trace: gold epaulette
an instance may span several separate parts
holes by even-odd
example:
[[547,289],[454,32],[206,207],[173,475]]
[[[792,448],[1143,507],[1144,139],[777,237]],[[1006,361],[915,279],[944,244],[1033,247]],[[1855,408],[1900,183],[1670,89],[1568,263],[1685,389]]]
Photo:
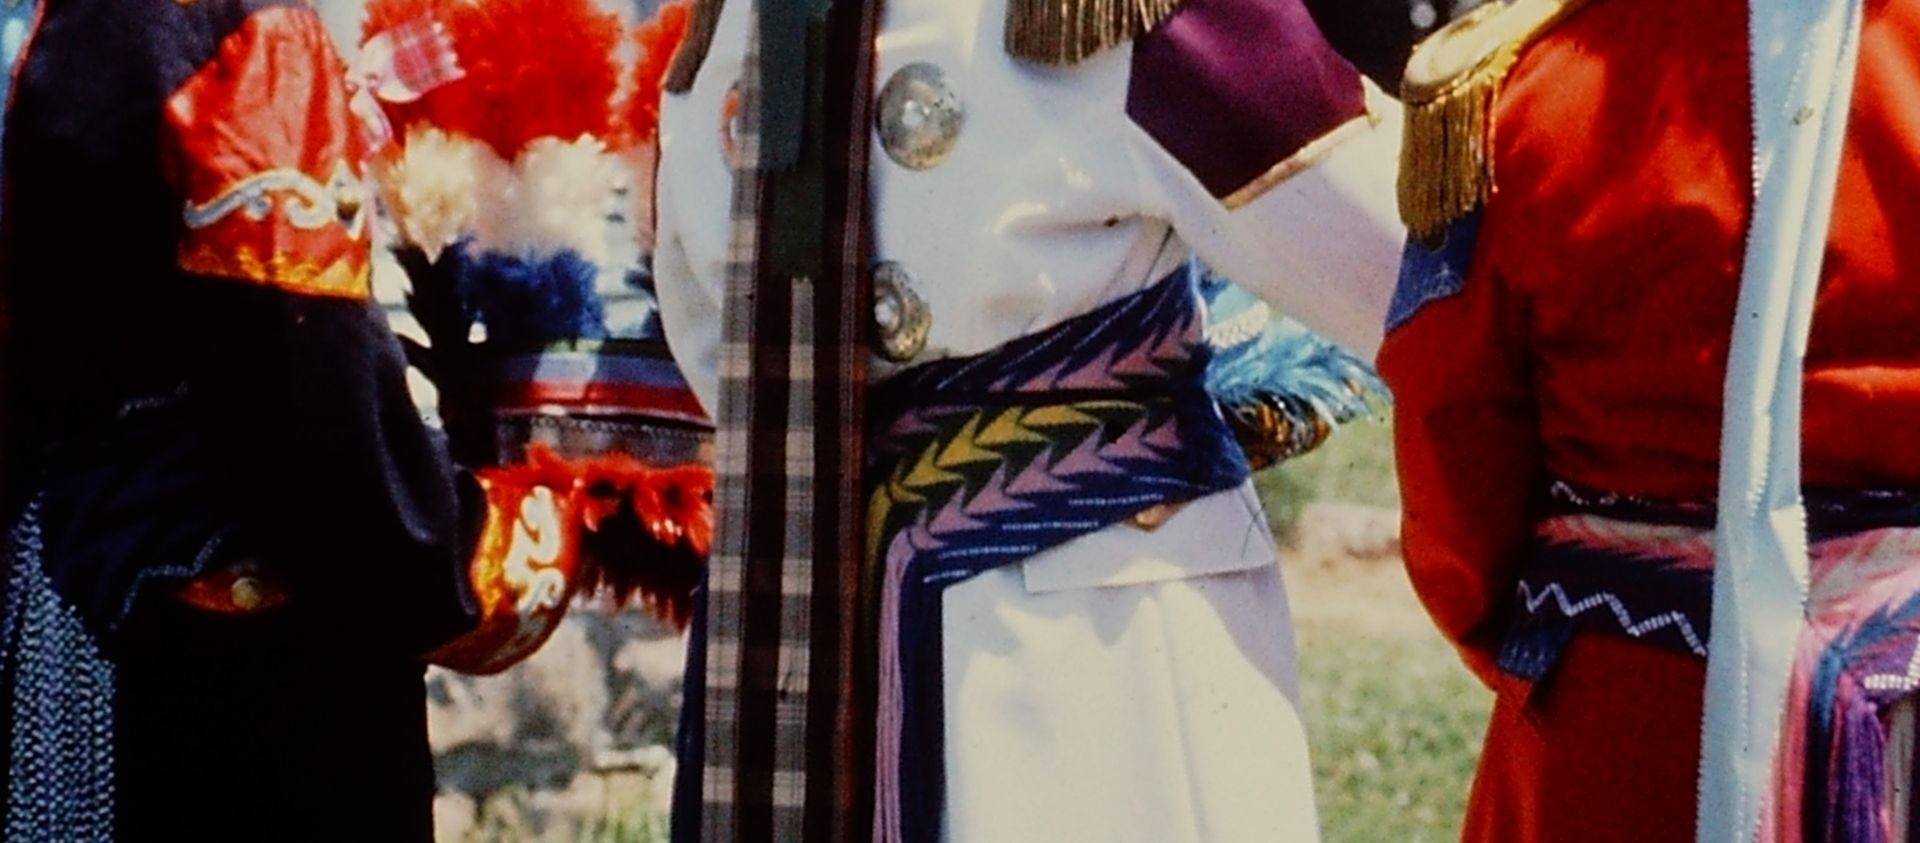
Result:
[[1415,48],[1401,86],[1406,118],[1398,191],[1401,214],[1412,236],[1431,242],[1451,224],[1479,207],[1492,191],[1492,107],[1498,91],[1524,47],[1581,6],[1585,0],[1493,0],[1433,33]]
[[1057,66],[1074,64],[1091,55],[1146,33],[1162,22],[1178,8],[1182,0],[1008,0],[1005,27],[1004,47],[1013,58],[1034,63]]

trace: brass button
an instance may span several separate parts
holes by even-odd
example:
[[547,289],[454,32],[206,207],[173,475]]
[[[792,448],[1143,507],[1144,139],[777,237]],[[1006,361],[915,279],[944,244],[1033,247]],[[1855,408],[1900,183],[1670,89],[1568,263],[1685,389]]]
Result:
[[229,589],[229,598],[233,606],[240,611],[245,612],[256,611],[265,605],[267,596],[264,584],[255,577],[242,575],[235,578]]
[[1159,503],[1135,513],[1129,520],[1132,525],[1143,530],[1152,531],[1162,526],[1181,510],[1183,503]]
[[336,188],[334,198],[337,215],[342,224],[351,226],[359,216],[365,200],[365,190],[357,183],[345,183]]

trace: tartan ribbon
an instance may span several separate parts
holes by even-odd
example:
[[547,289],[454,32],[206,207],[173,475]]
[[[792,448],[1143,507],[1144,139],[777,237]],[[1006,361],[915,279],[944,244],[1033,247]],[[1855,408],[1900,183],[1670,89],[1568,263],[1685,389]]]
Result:
[[348,77],[351,94],[349,106],[365,127],[370,149],[380,149],[392,140],[395,132],[380,103],[412,103],[435,89],[465,76],[450,34],[442,23],[430,17],[420,17],[395,26],[372,37],[363,44]]
[[[871,258],[866,192],[872,44],[879,4],[850,1],[810,5],[802,27],[753,25],[737,89],[741,114],[724,290],[716,464],[716,541],[691,663],[701,666],[697,723],[698,764],[680,775],[698,777],[698,835],[683,815],[674,837],[707,841],[851,841],[867,836],[865,737],[859,716],[871,668],[862,669],[862,628],[859,436],[867,359],[862,335],[871,312],[866,284]],[[806,56],[804,68],[778,67],[781,78],[798,73],[805,78],[798,159],[767,158],[768,56]],[[767,37],[802,38],[804,45],[762,43]],[[794,215],[796,204],[819,212]]]

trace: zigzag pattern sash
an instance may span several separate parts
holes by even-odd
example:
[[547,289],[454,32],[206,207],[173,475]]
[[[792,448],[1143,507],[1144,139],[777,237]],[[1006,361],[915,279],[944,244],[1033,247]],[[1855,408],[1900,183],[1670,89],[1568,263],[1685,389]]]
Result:
[[1189,500],[1238,485],[1248,476],[1245,458],[1205,390],[1202,379],[1209,357],[1203,334],[1204,316],[1190,270],[1184,268],[1139,293],[977,357],[942,360],[904,371],[873,391],[868,471],[871,492],[868,525],[870,569],[881,575],[880,706],[876,754],[876,841],[932,841],[938,837],[943,792],[941,595],[944,588],[1127,519],[1153,505]]
[[[1806,625],[1796,642],[1782,725],[1782,748],[1773,761],[1771,794],[1757,839],[1770,843],[1886,843],[1900,838],[1888,806],[1889,708],[1920,690],[1920,507],[1920,494],[1892,492],[1808,493],[1805,498],[1809,514],[1811,577]],[[1552,490],[1553,515],[1537,526],[1535,547],[1519,572],[1510,626],[1498,656],[1503,672],[1531,681],[1544,680],[1577,631],[1616,635],[1705,660],[1710,648],[1714,559],[1712,504],[1676,504],[1581,492],[1559,483]]]

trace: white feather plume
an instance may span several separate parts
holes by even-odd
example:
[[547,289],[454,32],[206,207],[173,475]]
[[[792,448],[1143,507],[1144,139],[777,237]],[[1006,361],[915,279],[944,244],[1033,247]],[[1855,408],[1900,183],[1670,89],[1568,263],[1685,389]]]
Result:
[[609,258],[609,216],[616,203],[614,189],[620,179],[619,162],[597,138],[583,137],[572,142],[549,137],[536,140],[513,163],[512,183],[494,194],[484,210],[475,241],[481,249],[530,256],[548,255],[569,248],[596,265],[605,265]]
[[377,168],[377,176],[384,200],[404,241],[420,248],[434,260],[448,246],[477,230],[484,206],[494,203],[491,191],[512,180],[509,166],[482,142],[429,127],[417,126],[409,129],[400,157]]

